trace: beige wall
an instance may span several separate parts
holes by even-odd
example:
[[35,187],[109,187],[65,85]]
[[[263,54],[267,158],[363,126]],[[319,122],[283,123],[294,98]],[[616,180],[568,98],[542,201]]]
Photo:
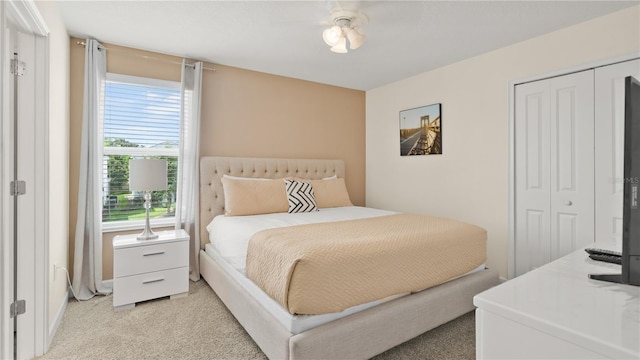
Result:
[[364,92],[230,67],[215,65],[216,71],[205,71],[203,75],[203,86],[201,155],[300,158],[311,158],[344,159],[346,164],[346,181],[353,204],[364,205],[365,199],[364,179],[365,145],[364,128],[365,96]]
[[[365,92],[346,89],[225,66],[205,64],[217,71],[204,70],[202,92],[201,155],[300,158],[336,158],[345,160],[347,172],[347,186],[354,204],[365,205]],[[80,133],[81,127],[84,48],[74,44],[81,39],[71,38],[71,100],[69,224],[71,230],[69,252],[72,264],[73,252],[73,235],[75,231]],[[104,44],[111,49],[107,51],[107,68],[108,72],[180,81],[180,65],[135,56],[130,53],[179,62],[180,58]],[[112,239],[115,233],[107,233],[103,238],[103,276],[106,280],[112,277]]]
[[67,267],[68,261],[68,232],[69,156],[69,38],[61,17],[55,4],[48,2],[35,2],[50,31],[49,38],[49,54],[50,58],[49,69],[49,176],[49,263],[51,267],[49,274],[49,308],[48,331],[54,331],[53,327],[61,314],[62,307],[67,296],[67,280],[64,272],[60,270],[54,273],[53,266]]
[[[502,277],[507,277],[508,223],[509,81],[640,51],[640,5],[551,33],[368,91],[366,95],[366,192],[367,206],[449,217],[477,224],[488,230],[488,265],[499,270]],[[407,157],[399,157],[399,111],[434,103],[442,103],[443,155]]]

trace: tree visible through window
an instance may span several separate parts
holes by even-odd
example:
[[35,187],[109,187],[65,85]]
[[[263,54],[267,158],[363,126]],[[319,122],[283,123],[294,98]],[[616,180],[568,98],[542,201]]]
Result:
[[108,74],[105,94],[103,135],[104,139],[103,158],[103,223],[142,220],[146,217],[143,202],[143,193],[129,191],[129,160],[133,158],[143,158],[166,159],[168,166],[168,187],[166,191],[152,191],[152,200],[151,217],[153,222],[163,218],[173,218],[175,213],[176,180],[177,170],[180,118],[180,83],[113,74]]

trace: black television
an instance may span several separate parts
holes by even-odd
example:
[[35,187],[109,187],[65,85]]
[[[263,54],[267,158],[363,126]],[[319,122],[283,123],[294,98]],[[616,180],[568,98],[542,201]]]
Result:
[[640,81],[628,75],[625,79],[625,113],[624,156],[623,221],[622,254],[621,262],[622,270],[621,274],[609,274],[589,275],[593,279],[640,286],[640,206],[639,202],[640,182]]

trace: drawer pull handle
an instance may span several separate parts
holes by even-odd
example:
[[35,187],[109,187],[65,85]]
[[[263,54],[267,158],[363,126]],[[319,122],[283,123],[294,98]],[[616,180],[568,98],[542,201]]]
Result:
[[160,278],[158,279],[151,280],[145,281],[144,280],[143,284],[148,284],[157,282],[164,281],[164,278]]
[[147,253],[143,254],[143,256],[147,256],[160,255],[165,253],[164,251],[160,251],[160,252]]

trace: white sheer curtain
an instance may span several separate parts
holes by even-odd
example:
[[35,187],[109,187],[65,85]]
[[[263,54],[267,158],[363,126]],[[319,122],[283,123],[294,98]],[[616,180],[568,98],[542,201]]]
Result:
[[200,278],[199,267],[199,255],[200,245],[198,212],[199,204],[198,196],[199,192],[199,145],[200,123],[201,84],[202,76],[202,63],[189,64],[183,59],[181,82],[181,117],[180,142],[177,181],[176,229],[183,228],[190,234],[190,278],[195,281]]
[[106,72],[106,50],[97,40],[87,38],[85,50],[85,66],[82,135],[80,154],[80,171],[78,189],[78,198],[77,219],[75,235],[73,288],[76,298],[83,300],[89,299],[98,294],[109,294],[113,290],[104,286],[102,282],[102,215],[101,211],[102,177],[102,136],[103,108]]

